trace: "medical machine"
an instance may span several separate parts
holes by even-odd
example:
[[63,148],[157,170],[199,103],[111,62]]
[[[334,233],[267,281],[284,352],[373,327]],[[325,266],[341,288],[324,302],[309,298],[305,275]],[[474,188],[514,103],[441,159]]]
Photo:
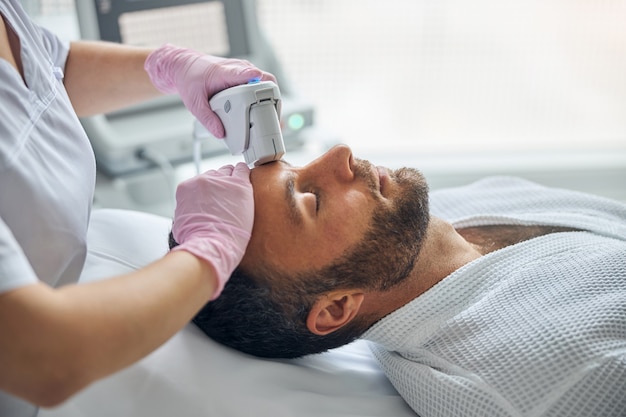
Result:
[[[299,97],[291,87],[271,47],[260,29],[257,21],[255,0],[82,0],[75,2],[81,39],[103,40],[141,46],[157,47],[166,42],[220,56],[246,59],[258,67],[275,75],[280,87],[280,111],[276,112],[285,149],[299,149],[311,137],[304,131],[313,126],[313,107],[308,101]],[[138,174],[165,164],[175,166],[194,160],[194,149],[200,152],[195,159],[226,155],[235,151],[226,147],[232,142],[217,140],[201,128],[177,96],[164,96],[146,103],[103,115],[81,119],[95,152],[99,172],[112,179]],[[257,122],[271,119],[270,106],[255,107],[251,114]],[[258,159],[252,156],[252,152],[261,152],[255,143],[251,151],[247,140],[245,147],[251,161]]]
[[244,85],[232,87],[216,94],[210,101],[210,106],[219,116],[224,126],[226,135],[224,141],[233,155],[243,154],[246,164],[256,166],[280,159],[285,154],[285,148],[279,120],[281,105],[280,91],[277,85],[270,81],[261,82],[255,79]]

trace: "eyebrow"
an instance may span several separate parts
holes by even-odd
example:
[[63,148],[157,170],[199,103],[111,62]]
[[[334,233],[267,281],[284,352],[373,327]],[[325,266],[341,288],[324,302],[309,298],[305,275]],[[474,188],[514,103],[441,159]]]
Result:
[[289,216],[292,222],[296,225],[300,225],[303,223],[302,214],[298,209],[295,198],[295,173],[292,171],[290,171],[287,178],[286,187],[286,200],[288,205],[289,211]]

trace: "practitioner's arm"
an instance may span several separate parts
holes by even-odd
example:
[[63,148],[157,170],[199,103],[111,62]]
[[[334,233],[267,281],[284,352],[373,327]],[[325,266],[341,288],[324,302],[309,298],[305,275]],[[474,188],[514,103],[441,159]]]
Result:
[[80,285],[70,285],[54,289],[42,283],[26,286],[0,295],[0,353],[0,388],[37,405],[55,406],[92,382],[130,365],[154,350],[190,321],[194,314],[215,294],[217,283],[215,270],[207,263],[188,253],[181,251],[171,253],[145,268],[126,275]]
[[70,285],[54,289],[42,283],[29,285],[0,294],[0,389],[39,405],[48,406],[56,405],[92,382],[130,365],[154,350],[189,322],[205,303],[219,295],[230,275],[242,259],[252,231],[254,211],[254,202],[248,167],[242,162],[235,167],[228,166],[196,176],[180,184],[176,194],[177,203],[172,230],[173,237],[180,244],[163,258],[138,271],[112,278],[90,283]]
[[223,127],[217,115],[210,109],[209,100],[215,93],[232,86],[246,83],[253,78],[276,81],[274,76],[257,68],[248,61],[237,59],[229,59],[207,55],[195,51],[166,44],[154,50],[112,43],[93,41],[79,41],[71,43],[65,69],[64,83],[76,112],[80,116],[87,116],[111,111],[155,97],[161,94],[179,94],[183,102],[192,114],[210,131],[217,137],[224,137]]

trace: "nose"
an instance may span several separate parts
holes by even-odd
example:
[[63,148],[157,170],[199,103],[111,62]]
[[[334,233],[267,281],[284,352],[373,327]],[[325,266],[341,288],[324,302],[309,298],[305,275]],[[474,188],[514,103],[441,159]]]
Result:
[[354,178],[354,173],[352,167],[352,150],[346,145],[336,145],[329,150],[323,155],[312,162],[306,167],[315,172],[318,176],[328,178],[329,176],[338,181],[352,181]]

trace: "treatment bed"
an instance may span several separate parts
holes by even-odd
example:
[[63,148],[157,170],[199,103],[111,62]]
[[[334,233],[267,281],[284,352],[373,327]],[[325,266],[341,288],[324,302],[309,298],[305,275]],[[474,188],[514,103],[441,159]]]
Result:
[[[60,406],[39,411],[41,417],[115,417],[270,416],[328,417],[369,416],[415,416],[384,375],[370,352],[367,342],[360,341],[326,353],[293,360],[270,360],[251,357],[218,344],[207,337],[194,324],[189,324],[158,349],[139,362],[88,387]],[[116,209],[96,209],[92,215],[88,237],[88,254],[81,282],[107,278],[139,268],[166,253],[171,220],[148,213]]]

